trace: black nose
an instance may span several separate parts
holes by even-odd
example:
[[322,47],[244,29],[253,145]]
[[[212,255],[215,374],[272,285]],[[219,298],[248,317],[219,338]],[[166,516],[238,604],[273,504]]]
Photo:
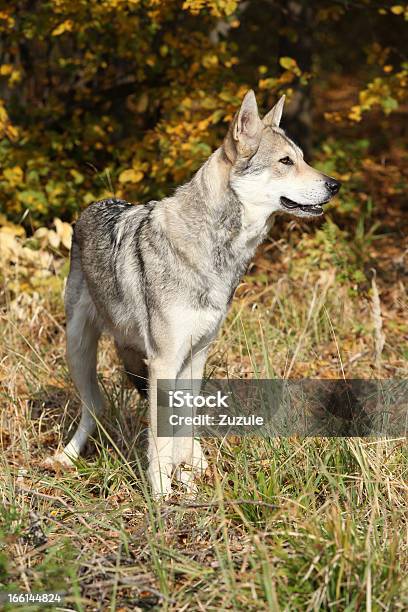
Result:
[[330,193],[334,196],[335,195],[339,192],[341,186],[340,182],[333,179],[331,179],[327,181],[326,180],[325,184]]

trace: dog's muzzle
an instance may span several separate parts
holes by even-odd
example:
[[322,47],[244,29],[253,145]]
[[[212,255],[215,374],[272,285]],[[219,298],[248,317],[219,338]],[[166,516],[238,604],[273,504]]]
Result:
[[280,198],[280,202],[283,207],[289,210],[293,210],[293,211],[297,209],[308,214],[317,216],[323,214],[323,210],[322,206],[330,200],[327,200],[317,205],[306,205],[300,204],[283,196]]
[[328,176],[326,181],[325,179],[325,186],[328,192],[328,196],[326,200],[318,204],[310,205],[305,204],[301,204],[283,196],[280,199],[280,204],[285,208],[290,211],[294,212],[297,210],[301,211],[307,215],[318,216],[323,214],[323,205],[327,204],[333,196],[335,196],[339,191],[341,186],[340,182]]

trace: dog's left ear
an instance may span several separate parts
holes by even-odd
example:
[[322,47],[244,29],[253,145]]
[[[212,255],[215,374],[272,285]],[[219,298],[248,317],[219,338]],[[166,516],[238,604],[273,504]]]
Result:
[[264,126],[279,127],[283,111],[285,100],[285,95],[282,95],[278,102],[275,105],[264,117],[262,121]]

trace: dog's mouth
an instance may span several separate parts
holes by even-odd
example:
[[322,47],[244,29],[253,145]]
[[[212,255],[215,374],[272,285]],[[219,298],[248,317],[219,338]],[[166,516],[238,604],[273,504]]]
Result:
[[279,199],[282,206],[289,210],[294,210],[298,209],[305,213],[316,216],[323,214],[323,210],[322,206],[328,202],[326,201],[321,204],[315,205],[306,205],[300,204],[283,196]]

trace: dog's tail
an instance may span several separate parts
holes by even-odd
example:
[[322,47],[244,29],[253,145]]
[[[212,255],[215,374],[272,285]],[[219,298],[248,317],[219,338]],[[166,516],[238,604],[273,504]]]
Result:
[[72,316],[74,307],[79,299],[85,283],[85,279],[82,270],[80,254],[80,249],[74,225],[73,228],[72,240],[70,254],[70,268],[65,291],[65,309],[68,321]]

